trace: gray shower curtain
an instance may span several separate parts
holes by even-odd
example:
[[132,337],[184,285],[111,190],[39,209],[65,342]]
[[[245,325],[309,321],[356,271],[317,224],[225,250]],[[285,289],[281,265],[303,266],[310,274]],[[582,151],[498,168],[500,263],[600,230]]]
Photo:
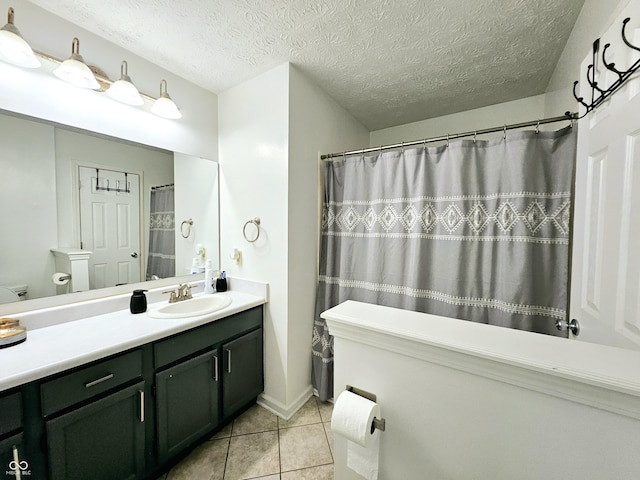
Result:
[[555,132],[518,132],[487,141],[462,140],[443,146],[382,153],[371,157],[357,156],[326,162],[320,265],[313,342],[313,381],[322,401],[333,396],[333,340],[320,313],[348,299],[559,336],[554,322],[566,318],[572,178],[576,144],[576,126]]
[[150,209],[149,252],[147,266],[146,279],[151,280],[154,275],[160,278],[175,277],[175,228],[174,185],[155,187],[151,189]]

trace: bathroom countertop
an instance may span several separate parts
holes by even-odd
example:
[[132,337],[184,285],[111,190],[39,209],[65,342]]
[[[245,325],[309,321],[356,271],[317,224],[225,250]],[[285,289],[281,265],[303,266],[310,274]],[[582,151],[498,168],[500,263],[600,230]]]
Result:
[[[149,317],[146,313],[132,314],[127,309],[34,329],[28,329],[26,341],[20,344],[0,349],[0,392],[75,367],[194,328],[266,303],[266,297],[235,291],[228,291],[224,293],[233,300],[229,306],[210,314],[185,318],[169,319],[156,319]],[[149,304],[149,310],[156,304]]]

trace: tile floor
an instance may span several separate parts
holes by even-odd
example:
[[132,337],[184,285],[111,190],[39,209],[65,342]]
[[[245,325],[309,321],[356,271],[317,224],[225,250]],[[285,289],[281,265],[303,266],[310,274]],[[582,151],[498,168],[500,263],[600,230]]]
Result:
[[240,480],[252,479],[261,480],[333,480],[333,437],[330,426],[333,404],[319,402],[316,397],[311,397],[301,409],[289,420],[283,420],[258,405],[252,407],[213,437],[196,448],[183,460],[158,480]]

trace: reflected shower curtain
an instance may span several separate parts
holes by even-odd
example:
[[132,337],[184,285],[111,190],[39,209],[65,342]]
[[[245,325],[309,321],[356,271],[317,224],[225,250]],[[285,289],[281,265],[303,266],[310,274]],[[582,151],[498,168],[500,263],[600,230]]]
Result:
[[174,185],[155,187],[151,189],[150,208],[149,249],[147,266],[146,279],[150,281],[154,275],[160,278],[175,277],[175,238]]
[[348,299],[559,336],[555,322],[566,317],[572,177],[575,157],[577,128],[568,127],[556,132],[518,132],[487,141],[464,140],[444,146],[383,153],[372,157],[355,156],[325,163],[325,183],[319,277],[313,340],[313,381],[322,401],[333,397],[333,340],[320,313]]

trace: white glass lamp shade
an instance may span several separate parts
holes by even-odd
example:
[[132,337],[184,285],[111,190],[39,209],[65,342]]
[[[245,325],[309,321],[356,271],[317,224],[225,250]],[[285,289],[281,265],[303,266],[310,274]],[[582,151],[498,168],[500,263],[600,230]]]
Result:
[[151,108],[151,112],[158,116],[169,119],[179,119],[183,117],[177,106],[170,97],[167,92],[166,81],[162,79],[160,89],[160,96],[154,103]]
[[100,86],[90,68],[85,63],[82,57],[79,53],[79,42],[77,38],[74,38],[72,44],[72,54],[70,58],[66,60],[57,68],[52,72],[60,79],[81,88],[94,89],[99,89]]
[[13,19],[14,15],[13,8],[9,8],[8,18],[8,22],[0,31],[0,57],[9,63],[28,68],[38,68],[41,64],[37,58],[29,45],[22,37],[19,31],[13,23]]
[[119,102],[134,106],[140,106],[144,104],[144,102],[138,90],[132,82],[127,73],[127,64],[124,60],[121,65],[121,78],[112,84],[106,92],[109,97]]

